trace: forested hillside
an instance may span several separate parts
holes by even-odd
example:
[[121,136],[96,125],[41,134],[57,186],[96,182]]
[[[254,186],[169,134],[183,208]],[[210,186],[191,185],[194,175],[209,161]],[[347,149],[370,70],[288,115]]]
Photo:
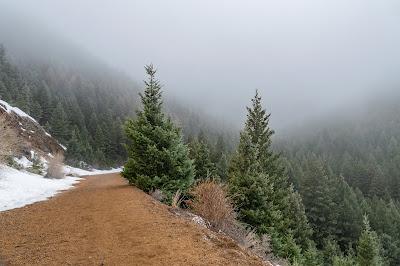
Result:
[[[67,147],[66,158],[68,163],[82,167],[107,167],[121,165],[126,159],[127,155],[125,149],[120,145],[125,141],[121,127],[124,123],[127,116],[135,116],[134,110],[140,107],[138,95],[139,87],[132,79],[96,61],[84,64],[79,61],[74,62],[70,57],[65,63],[58,60],[50,61],[46,58],[33,60],[18,54],[10,54],[5,46],[1,44],[0,51],[0,99],[18,107],[33,117],[62,144]],[[223,138],[229,143],[235,143],[234,134],[227,130],[227,126],[222,126],[211,118],[193,111],[188,106],[171,99],[166,105],[166,113],[172,116],[175,122],[184,127],[183,134],[189,140],[201,131],[205,131],[214,145],[218,138]]]
[[356,114],[348,113],[346,119],[330,119],[302,130],[302,136],[296,135],[279,140],[275,145],[281,149],[285,149],[284,156],[286,160],[289,179],[300,193],[303,199],[310,224],[314,231],[313,238],[318,248],[324,252],[337,252],[341,251],[351,255],[360,241],[359,237],[364,229],[362,216],[366,215],[372,230],[376,232],[380,244],[376,243],[381,257],[390,265],[400,265],[400,206],[399,202],[400,182],[400,118],[399,93],[395,91],[384,91],[373,100],[368,101],[364,108],[357,109]]

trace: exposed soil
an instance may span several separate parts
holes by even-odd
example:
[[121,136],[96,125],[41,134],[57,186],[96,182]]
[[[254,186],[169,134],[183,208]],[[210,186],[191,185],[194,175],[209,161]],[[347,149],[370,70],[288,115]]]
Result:
[[89,176],[75,188],[62,193],[47,201],[40,202],[20,208],[0,213],[0,259],[6,265],[263,265],[262,261],[239,248],[235,242],[222,235],[211,232],[190,221],[175,216],[168,211],[168,207],[156,201],[138,189],[128,185],[119,174],[108,174],[104,175]]

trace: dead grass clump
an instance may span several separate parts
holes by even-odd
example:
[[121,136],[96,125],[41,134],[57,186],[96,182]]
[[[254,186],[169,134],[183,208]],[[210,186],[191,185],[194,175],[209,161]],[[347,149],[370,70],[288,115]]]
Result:
[[181,191],[179,190],[178,189],[173,199],[172,200],[172,205],[171,203],[172,208],[179,208],[179,207],[182,202],[184,198],[181,194]]
[[247,230],[247,233],[243,240],[242,244],[241,242],[241,247],[250,251],[254,254],[261,256],[264,260],[272,259],[271,258],[272,250],[270,246],[270,237],[266,234],[264,234],[261,239],[256,233],[254,229],[252,230]]
[[207,179],[202,181],[190,191],[190,195],[194,198],[184,201],[192,210],[196,214],[203,218],[208,225],[208,228],[216,232],[225,231],[234,224],[236,224],[236,213],[235,211],[237,208],[234,203],[232,197],[228,196],[228,188],[223,184],[218,184],[215,179],[211,180]]
[[156,200],[161,202],[164,198],[164,194],[163,194],[162,190],[158,189],[154,190],[156,191],[150,190],[149,195]]
[[47,173],[45,176],[46,178],[59,179],[63,178],[64,177],[63,166],[64,159],[64,155],[60,153],[56,154],[55,153],[54,157],[49,159]]
[[234,203],[232,196],[228,196],[228,189],[226,185],[217,183],[214,179],[212,180],[207,179],[201,182],[190,191],[191,199],[184,201],[191,208],[192,212],[204,219],[208,228],[216,232],[222,233],[239,243],[240,246],[254,254],[259,256],[266,260],[273,258],[272,252],[270,246],[270,240],[268,235],[264,235],[260,238],[255,231],[247,228],[244,225],[237,221],[237,207]]
[[4,162],[7,157],[16,154],[19,146],[19,143],[16,131],[7,124],[7,121],[5,115],[0,115],[0,162]]

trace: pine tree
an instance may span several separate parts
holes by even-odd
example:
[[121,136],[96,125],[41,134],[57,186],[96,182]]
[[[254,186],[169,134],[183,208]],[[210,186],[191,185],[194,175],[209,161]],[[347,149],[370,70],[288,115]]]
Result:
[[358,238],[362,231],[362,217],[363,213],[361,209],[358,204],[357,197],[354,191],[347,183],[342,175],[338,179],[333,182],[334,191],[333,200],[335,203],[336,207],[334,211],[337,215],[336,232],[338,243],[342,250],[344,251],[347,246],[351,245],[353,248],[358,241]]
[[17,106],[23,111],[29,115],[30,114],[31,106],[31,102],[32,102],[30,89],[28,85],[26,83],[22,88],[18,97],[17,102]]
[[200,180],[209,177],[213,177],[217,178],[215,171],[215,165],[211,162],[210,157],[209,143],[208,142],[203,131],[201,131],[198,136],[197,140],[192,142],[190,145],[190,158],[194,160],[194,165],[196,173],[196,180]]
[[[5,86],[1,79],[0,80],[0,99],[3,99],[7,101],[5,98],[6,96],[6,91],[7,91]],[[0,76],[1,78],[1,74]]]
[[227,172],[228,160],[226,154],[222,154],[222,155],[219,160],[216,166],[216,174],[221,180],[221,181],[225,182],[227,178]]
[[68,129],[68,124],[67,117],[65,113],[62,105],[61,102],[58,102],[55,109],[51,119],[50,122],[51,128],[50,132],[52,135],[54,137],[61,142],[61,143],[66,144],[68,139],[69,134]]
[[320,266],[324,264],[321,261],[321,260],[319,252],[315,246],[310,245],[305,251],[304,254],[302,262],[300,265],[315,266]]
[[[291,258],[292,262],[295,258],[300,258],[300,249],[292,232],[292,228],[298,228],[298,225],[290,219],[291,204],[291,199],[297,201],[297,197],[291,197],[292,190],[287,183],[287,179],[284,175],[284,170],[280,160],[280,153],[276,154],[270,150],[271,142],[270,138],[274,132],[268,128],[269,116],[261,106],[261,100],[256,90],[256,94],[253,100],[253,108],[247,108],[248,112],[247,119],[244,130],[240,133],[240,140],[237,153],[234,155],[228,168],[228,179],[231,193],[236,195],[242,221],[249,224],[257,229],[257,233],[261,235],[266,233],[271,236],[271,243],[274,251],[278,256]],[[306,222],[304,214],[299,211],[297,215],[303,215]]]
[[301,190],[301,193],[305,207],[307,217],[311,227],[313,230],[313,238],[317,245],[317,248],[321,248],[323,239],[330,235],[336,235],[336,221],[335,204],[332,197],[332,192],[330,184],[331,182],[328,178],[320,163],[314,154],[308,163],[308,168],[303,179]]
[[32,105],[31,110],[31,114],[30,114],[36,121],[40,121],[42,117],[42,113],[43,113],[40,105],[36,100]]
[[359,239],[359,244],[357,248],[357,256],[356,260],[360,266],[375,266],[384,265],[383,261],[381,257],[381,249],[380,245],[379,240],[375,232],[371,230],[369,223],[368,217],[364,216],[363,224],[365,228],[361,235]]
[[53,111],[52,98],[49,87],[47,85],[43,80],[42,83],[38,90],[38,92],[36,98],[40,105],[42,110],[42,117],[39,121],[41,125],[45,125],[47,121],[48,122],[49,122],[52,116]]
[[144,94],[140,93],[143,106],[143,110],[136,110],[137,119],[128,118],[123,128],[127,136],[131,141],[132,145],[125,145],[129,153],[129,157],[126,163],[122,174],[130,183],[147,192],[153,189],[162,189],[166,198],[166,202],[170,202],[174,193],[179,189],[182,191],[187,191],[194,181],[194,175],[193,162],[188,158],[189,152],[187,148],[182,142],[181,129],[175,126],[170,118],[166,119],[162,111],[161,90],[161,86],[159,82],[155,77],[156,70],[154,70],[153,65],[145,66],[146,71],[149,76],[149,81],[145,81],[146,88]]

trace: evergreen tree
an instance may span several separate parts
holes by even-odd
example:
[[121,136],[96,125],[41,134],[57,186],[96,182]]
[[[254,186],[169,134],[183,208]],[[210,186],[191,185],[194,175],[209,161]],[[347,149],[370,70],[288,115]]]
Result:
[[365,228],[361,235],[359,239],[359,244],[357,248],[357,259],[356,257],[357,263],[361,266],[375,266],[384,265],[383,261],[381,257],[381,249],[380,245],[379,240],[375,232],[371,230],[369,223],[368,217],[364,216],[363,224]]
[[183,145],[180,133],[181,129],[175,126],[170,118],[166,119],[162,111],[161,90],[161,86],[159,82],[155,77],[156,70],[154,70],[152,65],[145,66],[146,72],[149,76],[149,81],[145,81],[146,88],[144,94],[139,94],[142,100],[143,110],[136,110],[137,119],[128,118],[123,128],[127,136],[131,141],[132,145],[125,145],[129,153],[129,157],[126,163],[122,174],[130,183],[147,192],[153,189],[162,189],[168,203],[170,202],[174,193],[179,189],[182,191],[187,191],[194,181],[194,170],[192,164],[193,162],[188,158],[189,152],[186,146]]
[[29,115],[30,113],[31,101],[31,94],[29,86],[28,86],[25,84],[22,88],[18,96],[17,102],[17,106],[23,111]]
[[227,178],[227,172],[228,160],[226,155],[224,154],[223,153],[219,160],[216,166],[216,175],[219,176],[220,180],[225,182]]
[[320,257],[319,252],[315,246],[310,245],[306,250],[304,253],[303,259],[301,264],[299,265],[315,266],[319,266],[323,265],[323,264]]
[[[274,132],[268,128],[268,123],[270,114],[266,116],[266,111],[261,106],[261,100],[256,90],[256,94],[253,100],[253,108],[247,108],[248,112],[247,119],[244,130],[240,133],[240,139],[238,151],[233,157],[228,168],[228,179],[231,193],[237,195],[237,202],[240,212],[242,221],[255,227],[260,235],[267,233],[271,236],[271,244],[276,255],[283,257],[289,257],[293,261],[300,258],[300,249],[297,244],[291,228],[298,228],[294,221],[290,220],[291,193],[293,192],[288,185],[280,159],[280,154],[276,154],[269,150],[271,143],[270,137]],[[293,197],[292,200],[296,201],[298,197]],[[301,210],[297,213],[301,216]]]
[[[5,99],[3,100],[8,101],[4,98],[6,97],[6,93],[7,91],[5,86],[1,79],[0,80],[0,99]],[[1,74],[1,71],[0,73]],[[1,78],[1,75],[0,76]]]
[[83,158],[81,157],[80,150],[80,146],[79,141],[76,135],[76,129],[72,130],[70,139],[69,140],[67,145],[67,149],[65,153],[66,161],[71,163],[74,164],[75,164],[77,160],[78,162],[82,160]]
[[305,207],[307,217],[311,227],[314,231],[313,238],[317,245],[317,248],[321,248],[323,239],[330,235],[336,235],[336,221],[335,204],[332,198],[331,182],[328,178],[321,165],[315,156],[313,156],[310,161],[302,183],[301,193]]
[[208,147],[209,145],[207,140],[202,130],[198,136],[197,141],[192,142],[190,146],[190,158],[194,160],[194,165],[196,173],[196,179],[199,180],[204,179],[208,177],[215,177],[215,165],[211,162],[210,157],[210,151]]
[[32,105],[31,112],[31,114],[30,114],[35,120],[39,122],[41,120],[42,116],[42,109],[40,105],[36,100]]
[[38,92],[36,98],[37,101],[40,105],[42,110],[42,117],[39,121],[41,125],[45,125],[47,121],[48,122],[49,122],[52,116],[53,111],[52,98],[49,87],[47,85],[43,80],[38,90]]
[[54,138],[55,138],[61,142],[61,143],[66,144],[69,136],[68,128],[68,124],[67,117],[65,113],[62,105],[61,102],[58,102],[55,109],[51,119],[50,122],[51,128],[50,132]]

